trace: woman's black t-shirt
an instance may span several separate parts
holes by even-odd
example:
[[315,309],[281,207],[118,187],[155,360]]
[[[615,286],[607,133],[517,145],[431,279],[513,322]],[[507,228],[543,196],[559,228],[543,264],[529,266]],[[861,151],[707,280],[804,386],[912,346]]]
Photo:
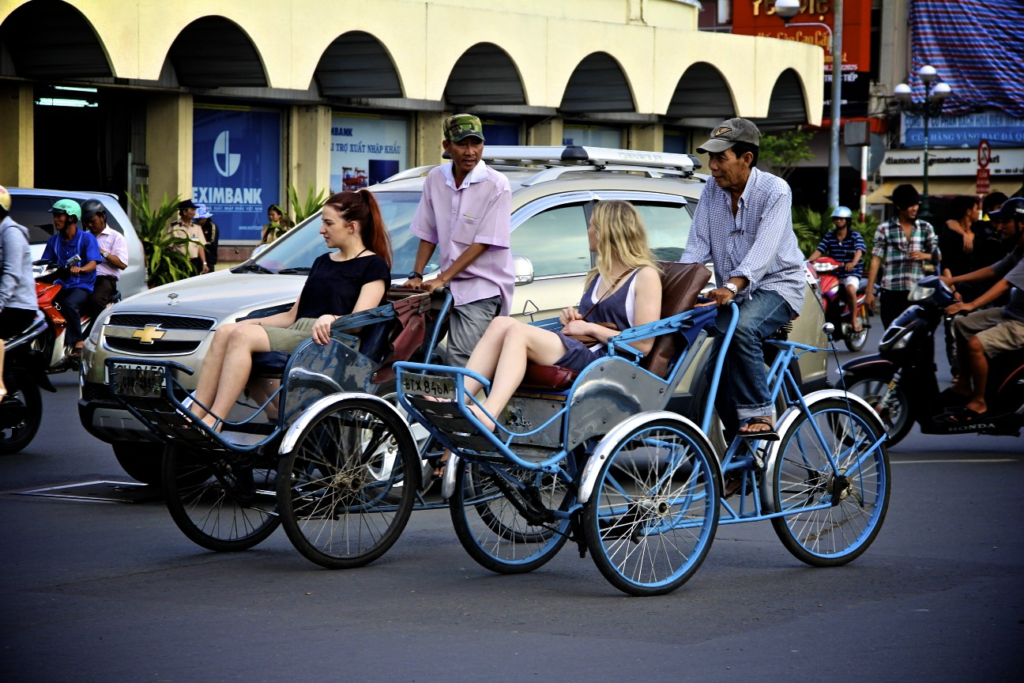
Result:
[[334,261],[329,254],[323,254],[315,260],[301,293],[296,319],[309,318],[317,318],[324,314],[343,315],[351,313],[359,297],[363,285],[382,279],[385,284],[385,291],[390,283],[390,271],[385,260],[375,254],[343,261]]

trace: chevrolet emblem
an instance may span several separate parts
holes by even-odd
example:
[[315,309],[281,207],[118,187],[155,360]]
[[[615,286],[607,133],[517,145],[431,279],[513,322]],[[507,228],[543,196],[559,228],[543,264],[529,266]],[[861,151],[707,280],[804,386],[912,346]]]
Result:
[[166,331],[160,329],[160,324],[153,325],[147,324],[143,329],[135,331],[132,335],[132,338],[139,339],[141,344],[153,344],[157,340],[161,339],[165,336]]

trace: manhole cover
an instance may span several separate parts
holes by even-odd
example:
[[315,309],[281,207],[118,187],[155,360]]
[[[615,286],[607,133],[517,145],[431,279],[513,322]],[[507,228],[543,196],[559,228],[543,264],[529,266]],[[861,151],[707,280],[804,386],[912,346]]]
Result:
[[139,483],[112,481],[91,481],[86,482],[28,490],[10,492],[16,495],[21,495],[90,502],[133,503],[147,503],[162,500],[162,493],[160,488]]

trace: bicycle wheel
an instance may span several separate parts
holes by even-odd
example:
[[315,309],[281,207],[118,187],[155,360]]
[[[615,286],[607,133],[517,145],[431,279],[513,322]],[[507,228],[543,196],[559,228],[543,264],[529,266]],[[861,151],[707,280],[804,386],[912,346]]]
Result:
[[241,551],[252,547],[269,537],[279,524],[274,493],[276,470],[271,459],[262,460],[252,455],[227,455],[191,452],[175,446],[166,446],[163,458],[163,480],[166,505],[175,523],[188,538],[201,547],[218,552]]
[[575,501],[575,495],[566,481],[560,476],[515,467],[509,468],[483,464],[471,464],[461,467],[456,476],[455,491],[448,503],[456,535],[470,556],[482,566],[494,572],[505,574],[526,573],[543,566],[561,549],[569,536],[569,518],[556,518],[546,513],[552,510],[568,510]]
[[[869,450],[883,434],[869,410],[858,403],[847,404],[843,399],[833,398],[814,402],[809,406],[811,414],[801,414],[782,435],[777,456],[768,463],[767,477],[770,483],[773,511],[789,513],[772,519],[773,527],[786,548],[801,561],[814,566],[836,566],[848,563],[864,552],[878,534],[886,514],[890,487],[889,462],[885,444],[868,454]],[[833,473],[827,454],[831,454],[838,467],[838,474]]]
[[278,495],[285,530],[296,549],[310,561],[330,569],[342,569],[362,566],[379,558],[396,542],[410,517],[418,485],[418,455],[408,429],[394,410],[372,399],[350,398],[334,404],[315,417],[300,435],[292,451],[281,459]]
[[709,551],[718,524],[721,475],[717,459],[698,430],[688,423],[662,419],[644,424],[634,429],[618,442],[603,465],[585,511],[584,525],[588,546],[600,571],[613,586],[630,595],[647,596],[669,593],[685,583],[698,569]]

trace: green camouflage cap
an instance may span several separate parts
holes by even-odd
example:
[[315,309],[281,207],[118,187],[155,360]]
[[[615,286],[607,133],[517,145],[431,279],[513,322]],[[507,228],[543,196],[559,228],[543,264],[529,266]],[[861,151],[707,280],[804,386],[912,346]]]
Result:
[[444,135],[446,140],[453,142],[460,142],[468,137],[476,137],[485,142],[482,128],[482,124],[480,120],[477,116],[468,114],[457,114],[445,119],[443,125]]
[[81,208],[78,202],[68,199],[61,199],[53,204],[53,205],[49,211],[51,213],[63,213],[74,216],[75,216],[77,222],[81,220]]

